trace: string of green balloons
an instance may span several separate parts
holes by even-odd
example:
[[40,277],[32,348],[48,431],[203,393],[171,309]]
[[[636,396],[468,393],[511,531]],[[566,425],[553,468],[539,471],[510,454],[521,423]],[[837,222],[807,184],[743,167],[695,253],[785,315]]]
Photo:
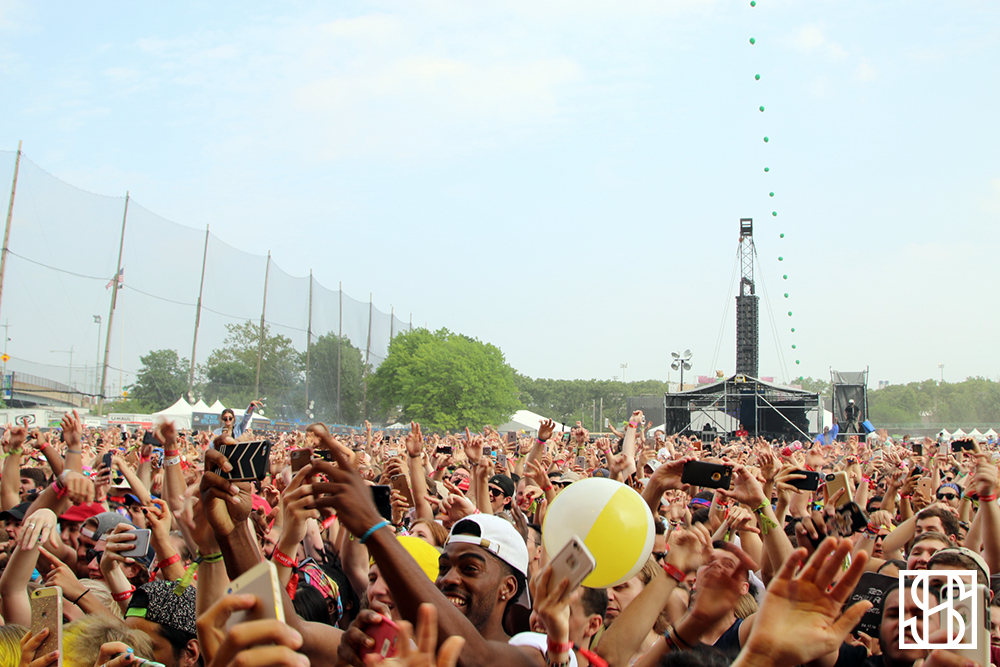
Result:
[[[751,45],[756,45],[756,39],[752,36],[749,40]],[[761,81],[761,75],[758,73],[754,75],[755,81]],[[757,4],[756,0],[750,0],[750,5],[753,9]],[[764,143],[770,143],[770,137],[766,135],[763,138]],[[763,113],[765,110],[765,105],[759,105],[759,111]],[[769,197],[775,198],[775,192],[770,190]],[[770,173],[770,168],[765,165],[764,172]],[[774,209],[771,216],[777,217],[778,213]],[[785,257],[779,256],[777,261],[783,262]],[[787,299],[791,296],[786,292],[782,295]],[[783,280],[788,280],[788,274],[783,274]],[[784,239],[786,234],[780,233],[779,238]],[[792,343],[791,348],[797,350],[797,345]],[[793,317],[793,311],[788,311],[788,316]],[[795,363],[799,366],[800,360],[796,358]],[[795,333],[795,328],[791,326],[791,332]]]

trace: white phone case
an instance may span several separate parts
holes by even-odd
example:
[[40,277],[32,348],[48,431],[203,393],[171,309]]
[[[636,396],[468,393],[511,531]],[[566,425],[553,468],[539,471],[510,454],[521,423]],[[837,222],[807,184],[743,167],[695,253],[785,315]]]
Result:
[[272,620],[285,621],[280,585],[276,568],[272,562],[265,560],[252,568],[231,583],[228,590],[228,594],[253,594],[260,600],[260,609],[234,612],[227,623],[227,628],[231,628],[238,623],[251,620]]

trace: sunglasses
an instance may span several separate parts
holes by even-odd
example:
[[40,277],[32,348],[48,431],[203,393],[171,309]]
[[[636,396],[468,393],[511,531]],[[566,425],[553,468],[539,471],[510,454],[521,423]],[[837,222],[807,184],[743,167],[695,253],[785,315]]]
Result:
[[86,562],[89,563],[93,561],[96,558],[98,564],[100,564],[104,554],[104,550],[97,550],[93,548],[88,548],[86,554]]
[[940,493],[935,496],[939,500],[947,500],[956,499],[959,497],[955,494],[946,494]]
[[661,552],[654,552],[650,552],[657,562],[662,562],[667,557],[668,553],[667,551]]
[[234,421],[234,417],[223,417],[222,420],[226,422]]
[[501,490],[495,487],[489,487],[489,495],[492,497],[503,494]]

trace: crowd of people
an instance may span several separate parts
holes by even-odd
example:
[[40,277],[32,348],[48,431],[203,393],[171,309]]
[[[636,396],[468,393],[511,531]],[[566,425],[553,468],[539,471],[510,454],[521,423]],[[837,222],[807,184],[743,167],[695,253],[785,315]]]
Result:
[[[929,440],[895,442],[885,433],[789,443],[742,435],[704,443],[700,438],[648,432],[641,411],[606,436],[592,436],[579,424],[564,435],[546,420],[530,436],[491,429],[424,435],[417,423],[402,437],[367,426],[363,435],[337,438],[318,422],[295,434],[257,433],[230,413],[218,432],[191,432],[163,422],[152,432],[86,428],[74,412],[48,433],[10,425],[3,431],[0,509],[5,541],[0,543],[0,667],[250,667],[327,665],[548,666],[835,667],[970,667],[975,663],[956,651],[903,648],[899,628],[908,619],[937,637],[937,617],[923,618],[913,594],[884,591],[872,632],[857,629],[873,602],[851,597],[866,572],[894,576],[901,570],[973,570],[994,591],[1000,560],[997,453],[976,443],[954,447]],[[547,511],[566,487],[591,476],[618,481],[640,493],[652,515],[655,538],[651,552],[634,577],[605,589],[573,585],[556,571],[544,543]],[[232,583],[264,561],[272,563],[278,580],[276,616],[269,618],[259,595],[229,591]],[[235,481],[225,453],[241,442],[271,442],[263,479]],[[56,588],[61,596],[61,645],[32,624],[38,592]],[[685,484],[685,466],[696,461],[722,464],[732,482],[722,489]],[[990,597],[991,642],[1000,648],[1000,597]]]

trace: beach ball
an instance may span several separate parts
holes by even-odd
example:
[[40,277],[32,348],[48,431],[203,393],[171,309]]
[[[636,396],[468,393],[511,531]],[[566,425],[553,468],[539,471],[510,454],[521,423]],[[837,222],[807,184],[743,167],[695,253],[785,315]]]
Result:
[[581,584],[586,587],[603,588],[619,585],[634,577],[646,563],[652,551],[655,537],[653,518],[649,508],[639,493],[622,483],[604,478],[589,478],[571,484],[558,495],[546,513],[542,531],[544,546],[550,557],[555,557],[575,534],[583,541],[595,560],[596,567]]

